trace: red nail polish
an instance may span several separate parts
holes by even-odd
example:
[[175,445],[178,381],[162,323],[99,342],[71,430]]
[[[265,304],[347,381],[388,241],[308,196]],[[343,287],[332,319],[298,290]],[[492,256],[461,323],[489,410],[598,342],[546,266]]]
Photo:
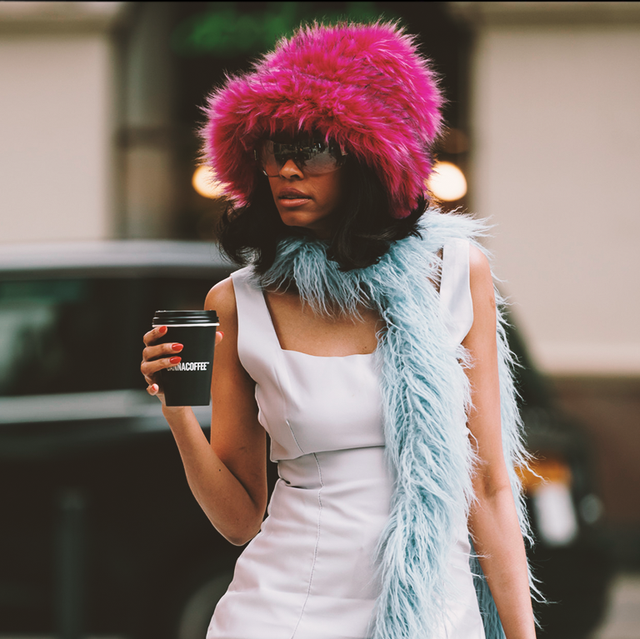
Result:
[[168,331],[167,326],[162,326],[158,328],[160,334],[163,335]]
[[179,363],[181,361],[181,357],[177,357],[171,357],[169,361],[171,362],[169,363],[175,364]]
[[173,351],[178,351],[182,350],[183,346],[183,345],[178,343],[174,343],[171,347]]

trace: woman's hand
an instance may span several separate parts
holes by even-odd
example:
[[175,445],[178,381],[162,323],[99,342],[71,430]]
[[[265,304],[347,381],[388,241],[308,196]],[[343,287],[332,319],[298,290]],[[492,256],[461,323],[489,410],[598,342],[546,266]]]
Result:
[[181,355],[182,345],[171,341],[159,345],[158,340],[171,339],[171,325],[157,327],[145,334],[141,371],[147,381],[149,394],[158,396],[163,403],[162,412],[172,432],[184,465],[187,480],[194,496],[211,522],[221,534],[233,544],[242,545],[248,542],[260,529],[265,514],[268,492],[266,473],[267,455],[265,430],[258,421],[258,408],[255,397],[255,382],[243,368],[237,352],[238,323],[234,289],[231,279],[227,278],[212,288],[205,301],[205,310],[216,309],[226,336],[217,330],[214,362],[212,369],[210,442],[190,406],[167,407],[157,373],[176,364],[172,359]]
[[[145,347],[143,350],[143,357],[140,369],[148,385],[146,390],[151,395],[157,396],[165,407],[164,393],[158,382],[156,374],[161,370],[169,368],[176,365],[181,361],[181,357],[177,354],[183,350],[183,344],[170,342],[159,344],[155,344],[159,339],[165,336],[168,330],[167,325],[154,328],[143,336],[143,340]],[[217,331],[216,335],[215,344],[219,344],[223,337],[223,333]]]
[[162,326],[154,328],[143,336],[143,340],[145,347],[143,350],[143,357],[140,369],[148,385],[146,390],[151,395],[156,395],[165,406],[164,393],[157,380],[157,373],[161,370],[169,368],[176,365],[181,361],[181,357],[176,354],[183,350],[183,344],[170,342],[154,345],[161,337],[165,336],[168,330],[166,326]]

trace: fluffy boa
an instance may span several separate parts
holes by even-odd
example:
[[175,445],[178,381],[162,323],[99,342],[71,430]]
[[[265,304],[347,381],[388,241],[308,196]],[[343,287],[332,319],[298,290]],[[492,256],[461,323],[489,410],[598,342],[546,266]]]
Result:
[[[438,279],[441,263],[438,252],[450,238],[464,238],[479,246],[477,239],[487,231],[482,223],[467,216],[430,210],[423,217],[420,237],[410,237],[394,243],[375,266],[341,273],[336,262],[327,258],[327,243],[309,238],[288,238],[281,242],[275,263],[260,279],[261,286],[285,287],[293,279],[303,300],[320,313],[341,312],[354,315],[363,304],[378,311],[387,326],[379,336],[378,356],[381,369],[386,453],[396,478],[390,517],[377,548],[381,587],[371,630],[371,639],[428,639],[436,636],[446,614],[448,583],[447,558],[462,520],[473,500],[471,474],[474,458],[466,430],[455,426],[465,422],[465,410],[469,407],[470,393],[464,366],[468,361],[463,348],[453,346],[440,310],[439,295],[431,282]],[[531,539],[515,467],[526,465],[512,372],[514,361],[506,340],[502,300],[496,290],[498,306],[498,342],[503,444],[523,534]],[[493,600],[476,556],[471,556],[472,570],[487,639],[501,639],[505,636]]]

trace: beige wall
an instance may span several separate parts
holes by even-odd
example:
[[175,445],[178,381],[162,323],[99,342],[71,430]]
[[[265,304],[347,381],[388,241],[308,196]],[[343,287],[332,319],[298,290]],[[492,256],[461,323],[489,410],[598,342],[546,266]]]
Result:
[[547,15],[547,3],[522,3],[528,11],[512,7],[514,3],[480,3],[468,14],[477,30],[472,73],[472,208],[497,225],[489,246],[495,252],[497,273],[505,280],[504,291],[511,296],[517,318],[527,334],[533,353],[542,368],[554,374],[640,374],[640,33],[640,3],[622,21],[593,2],[597,19],[591,21],[583,11],[577,18],[566,12],[557,19]]
[[110,237],[113,225],[112,176],[112,153],[114,140],[113,107],[113,76],[114,68],[109,30],[121,3],[104,3],[111,8],[95,7],[103,3],[35,3],[0,3],[0,90],[2,94],[0,128],[0,242],[66,239],[96,239]]

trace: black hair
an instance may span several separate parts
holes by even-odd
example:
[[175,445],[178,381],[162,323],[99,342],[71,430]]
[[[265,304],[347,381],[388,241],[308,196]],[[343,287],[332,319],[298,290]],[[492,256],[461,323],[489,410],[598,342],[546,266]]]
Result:
[[[371,167],[349,156],[342,170],[345,195],[335,214],[337,221],[329,245],[328,256],[337,262],[343,271],[367,267],[376,263],[388,250],[392,242],[402,239],[411,235],[419,236],[418,221],[427,208],[426,196],[420,196],[416,206],[405,219],[396,219],[391,216],[388,195],[380,179]],[[218,229],[218,241],[223,251],[236,263],[243,265],[253,262],[257,271],[262,274],[268,270],[275,260],[278,241],[286,237],[312,234],[308,229],[287,226],[282,222],[275,204],[267,177],[260,173],[256,178],[256,184],[249,205],[237,208],[230,204],[222,217]]]

